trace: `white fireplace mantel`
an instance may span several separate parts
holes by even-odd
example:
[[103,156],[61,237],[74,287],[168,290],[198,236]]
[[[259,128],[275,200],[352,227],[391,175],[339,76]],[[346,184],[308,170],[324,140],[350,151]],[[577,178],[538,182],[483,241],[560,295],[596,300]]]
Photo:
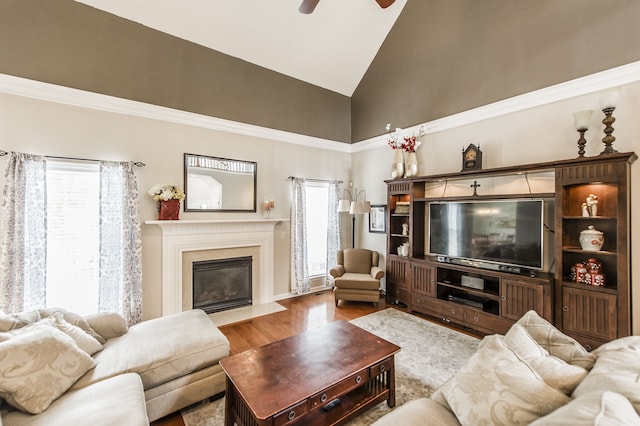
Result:
[[165,316],[182,311],[182,261],[183,253],[191,251],[236,248],[243,247],[258,247],[260,251],[260,273],[259,294],[254,295],[254,304],[261,304],[273,301],[274,281],[274,229],[277,224],[288,219],[257,219],[253,220],[160,220],[145,221],[146,225],[155,225],[161,227],[162,237],[162,315]]

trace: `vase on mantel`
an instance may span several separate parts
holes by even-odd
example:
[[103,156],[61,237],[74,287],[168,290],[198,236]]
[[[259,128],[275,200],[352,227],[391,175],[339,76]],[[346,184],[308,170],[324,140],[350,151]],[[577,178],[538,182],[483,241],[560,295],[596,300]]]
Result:
[[405,177],[409,178],[418,176],[418,163],[417,156],[415,152],[408,152],[405,167]]
[[403,150],[399,148],[394,150],[394,156],[391,173],[392,179],[399,179],[404,177],[405,170],[404,157]]
[[176,199],[172,199],[170,200],[163,200],[159,201],[158,214],[158,220],[179,220],[180,204],[180,200]]

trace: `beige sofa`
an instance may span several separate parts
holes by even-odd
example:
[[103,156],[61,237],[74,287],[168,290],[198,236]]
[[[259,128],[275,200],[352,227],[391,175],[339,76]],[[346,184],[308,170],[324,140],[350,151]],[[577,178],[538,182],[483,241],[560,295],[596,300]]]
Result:
[[64,311],[47,309],[14,315],[0,315],[0,359],[6,372],[9,365],[17,381],[13,382],[5,375],[0,378],[0,394],[5,400],[1,417],[3,426],[71,424],[112,425],[143,425],[225,390],[225,375],[217,361],[229,354],[229,342],[203,311],[193,310],[147,321],[128,327],[124,318],[111,312],[83,317]]
[[429,398],[417,399],[398,407],[373,424],[377,426],[418,425],[447,426],[493,424],[509,425],[528,424],[535,426],[626,425],[640,425],[640,336],[632,336],[614,340],[589,353],[573,339],[563,334],[531,310],[503,335],[493,335],[485,337],[476,352],[458,374],[445,383]]

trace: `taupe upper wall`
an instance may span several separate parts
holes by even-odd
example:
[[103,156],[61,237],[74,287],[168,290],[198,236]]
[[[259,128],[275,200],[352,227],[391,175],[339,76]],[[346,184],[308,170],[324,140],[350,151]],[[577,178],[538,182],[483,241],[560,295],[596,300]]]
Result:
[[640,0],[409,0],[372,64],[352,97],[352,142],[383,134],[386,123],[392,123],[392,127],[407,127],[611,68],[640,60]]
[[358,141],[383,133],[385,124],[390,122],[395,127],[407,127],[620,65],[640,60],[640,0],[409,0],[396,23],[352,98],[323,89],[120,18],[71,0],[1,0],[0,5],[0,73],[8,74],[246,123],[345,142]]
[[43,1],[39,0],[2,0],[0,4],[0,73],[26,78],[246,123],[350,143],[350,98],[286,76],[163,33],[70,0]]

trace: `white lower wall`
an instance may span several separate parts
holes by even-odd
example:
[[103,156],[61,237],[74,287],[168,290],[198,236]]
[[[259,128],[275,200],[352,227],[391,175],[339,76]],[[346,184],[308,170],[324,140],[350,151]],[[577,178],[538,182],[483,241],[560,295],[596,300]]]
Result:
[[[319,179],[339,179],[347,182],[350,169],[350,153],[344,151],[314,148],[308,146],[152,119],[40,100],[28,97],[0,93],[0,150],[56,156],[63,156],[110,160],[143,161],[147,166],[136,170],[139,185],[143,244],[143,315],[145,319],[161,316],[161,299],[162,243],[159,227],[143,223],[157,218],[156,204],[146,192],[153,185],[159,183],[172,183],[183,187],[183,153],[191,153],[253,161],[258,162],[258,210],[265,195],[273,195],[276,207],[271,213],[271,218],[289,218],[290,188],[289,175]],[[289,240],[289,223],[284,222],[275,227],[274,260],[274,299],[279,299],[290,295]],[[219,213],[181,212],[180,219],[258,219],[262,217],[260,211],[254,213]],[[0,169],[4,170],[7,157],[0,157]],[[0,173],[0,187],[4,187],[4,173]]]

